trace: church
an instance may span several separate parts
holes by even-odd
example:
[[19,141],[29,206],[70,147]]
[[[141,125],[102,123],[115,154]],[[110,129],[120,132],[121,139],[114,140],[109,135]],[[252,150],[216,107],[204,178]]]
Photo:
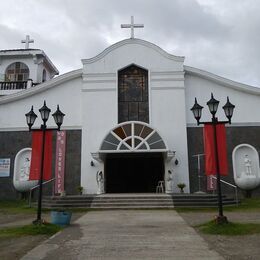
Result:
[[[165,193],[179,193],[178,183],[185,183],[184,193],[192,193],[201,189],[201,182],[205,185],[203,169],[198,174],[198,157],[200,166],[203,167],[203,126],[198,126],[191,110],[195,99],[203,106],[202,121],[211,120],[211,115],[206,104],[211,99],[211,92],[220,103],[216,116],[221,120],[227,120],[223,108],[228,98],[235,107],[231,125],[226,125],[228,166],[229,174],[222,179],[234,185],[234,150],[240,145],[247,145],[258,151],[260,150],[260,116],[255,112],[260,110],[260,89],[224,78],[203,70],[185,65],[185,58],[168,53],[153,43],[134,37],[134,23],[130,25],[132,32],[131,38],[113,44],[92,58],[82,59],[82,68],[57,76],[59,72],[43,50],[29,48],[29,36],[24,49],[0,51],[0,162],[7,160],[8,173],[0,175],[0,198],[13,198],[18,195],[14,185],[14,179],[19,180],[19,156],[25,151],[30,156],[32,139],[26,123],[25,115],[32,107],[38,116],[33,127],[40,127],[42,122],[38,111],[45,101],[53,114],[58,104],[60,109],[65,115],[61,131],[66,136],[60,189],[59,193],[76,194],[79,185],[85,194],[116,193],[153,193],[161,182],[165,184]],[[57,156],[56,148],[59,136],[54,132],[53,137],[53,178],[56,174]],[[51,116],[47,122],[47,127],[55,127],[55,123]],[[255,162],[256,175],[259,179],[259,162]]]

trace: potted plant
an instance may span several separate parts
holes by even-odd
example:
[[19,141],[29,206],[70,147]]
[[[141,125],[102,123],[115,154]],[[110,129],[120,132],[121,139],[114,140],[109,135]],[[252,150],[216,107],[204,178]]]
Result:
[[184,193],[184,189],[186,186],[186,184],[184,183],[180,183],[176,185],[178,186],[176,187],[180,188],[180,192],[183,193]]
[[65,197],[66,195],[66,191],[62,191],[60,194],[61,197]]
[[83,193],[83,189],[85,189],[81,186],[80,186],[78,187],[77,188],[77,189],[80,195],[84,194]]

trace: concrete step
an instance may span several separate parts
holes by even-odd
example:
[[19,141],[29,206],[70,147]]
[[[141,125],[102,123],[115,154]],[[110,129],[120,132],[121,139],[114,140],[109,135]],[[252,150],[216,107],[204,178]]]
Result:
[[[162,205],[172,203],[176,204],[183,203],[189,203],[193,204],[200,203],[214,203],[218,201],[215,199],[202,200],[196,199],[179,199],[177,200],[130,200],[132,201],[126,200],[98,200],[88,201],[70,200],[68,201],[64,200],[60,201],[56,200],[56,201],[47,200],[43,200],[43,203],[46,204],[62,205],[67,204],[97,204],[95,205],[101,204],[99,205],[106,204],[118,204],[122,203],[131,205],[132,204],[143,204],[141,203],[148,204],[160,204]],[[232,199],[223,199],[223,202],[232,202],[235,200],[231,198]]]
[[[93,209],[105,210],[114,209],[173,209],[176,207],[172,206],[152,206],[148,205],[142,206],[131,206],[127,205],[129,206],[113,206],[99,207],[95,206],[85,207],[82,208]],[[68,207],[63,207],[63,209],[70,208],[81,208],[83,207],[78,207],[73,205]],[[50,206],[45,208],[52,209],[60,209],[60,207]]]
[[[218,204],[218,199],[217,195],[207,194],[174,194],[172,195],[164,194],[104,194],[102,195],[82,195],[78,196],[52,197],[44,197],[43,202],[43,207],[48,208],[89,208],[108,209],[106,208],[114,209],[121,208],[125,209],[152,208],[163,208],[186,207],[216,207]],[[228,198],[223,195],[223,205],[233,205],[237,202],[232,198]]]
[[[122,196],[118,195],[112,196],[99,195],[93,196],[85,195],[77,196],[66,196],[62,197],[58,196],[49,196],[44,197],[45,199],[58,200],[94,200],[92,199],[99,200],[105,200],[103,199],[109,200],[107,199],[114,200],[124,200],[129,199],[127,200],[138,199],[159,199],[157,200],[164,199],[178,199],[183,198],[187,199],[194,198],[202,199],[217,198],[217,195],[197,195],[193,194],[177,195],[179,194],[173,195],[163,195],[157,194],[159,195],[145,195],[147,196],[141,195],[127,195]],[[223,198],[225,197],[224,195]]]
[[[59,207],[60,206],[70,205],[81,206],[85,207],[86,206],[108,206],[113,205],[117,206],[122,205],[134,205],[132,206],[139,205],[157,205],[161,206],[166,205],[209,205],[216,205],[219,203],[216,201],[207,201],[199,202],[201,201],[192,202],[188,201],[176,202],[174,201],[162,203],[152,202],[139,202],[133,201],[132,203],[124,202],[118,202],[110,203],[112,202],[94,203],[79,202],[71,203],[53,203],[49,202],[44,204],[47,205],[51,205]],[[233,200],[222,200],[223,204],[232,204],[236,202]]]

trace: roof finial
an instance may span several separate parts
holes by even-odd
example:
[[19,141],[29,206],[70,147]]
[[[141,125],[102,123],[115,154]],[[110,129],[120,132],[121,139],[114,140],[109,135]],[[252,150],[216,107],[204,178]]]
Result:
[[134,38],[134,28],[143,28],[144,26],[144,24],[134,24],[134,16],[131,16],[131,24],[121,24],[121,28],[131,28],[131,38]]
[[25,49],[29,49],[29,45],[30,43],[34,43],[34,40],[29,38],[31,37],[28,35],[26,35],[26,39],[21,41],[21,43],[25,43]]

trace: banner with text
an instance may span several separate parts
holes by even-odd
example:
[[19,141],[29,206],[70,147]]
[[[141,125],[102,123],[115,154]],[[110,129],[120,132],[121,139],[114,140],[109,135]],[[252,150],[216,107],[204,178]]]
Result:
[[216,177],[213,175],[208,175],[207,178],[207,191],[215,191],[217,186],[216,183]]
[[64,176],[65,166],[66,146],[66,131],[57,131],[56,148],[56,154],[55,173],[55,193],[57,194],[61,194],[63,191],[64,193]]

